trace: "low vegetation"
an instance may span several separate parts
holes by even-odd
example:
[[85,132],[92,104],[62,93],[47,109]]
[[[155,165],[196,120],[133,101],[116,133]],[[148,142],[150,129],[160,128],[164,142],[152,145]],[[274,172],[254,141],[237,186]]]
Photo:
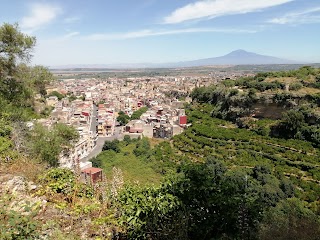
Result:
[[140,119],[141,115],[147,111],[149,109],[146,107],[142,107],[132,113],[131,117],[130,117],[122,111],[121,110],[118,114],[117,120],[121,126],[123,126],[127,124],[130,120],[133,120]]
[[140,151],[140,148],[136,146],[142,142],[147,142],[147,139],[138,140],[125,138],[125,141],[120,142],[116,140],[110,142],[106,141],[103,152],[95,158],[91,160],[93,164],[93,166],[102,168],[104,171],[104,173],[109,181],[112,177],[112,172],[114,167],[118,168],[122,170],[123,177],[126,182],[137,183],[144,185],[153,183],[158,185],[162,178],[161,174],[157,172],[153,165],[147,161],[146,156],[150,150],[150,145],[148,149],[144,149],[147,151]]

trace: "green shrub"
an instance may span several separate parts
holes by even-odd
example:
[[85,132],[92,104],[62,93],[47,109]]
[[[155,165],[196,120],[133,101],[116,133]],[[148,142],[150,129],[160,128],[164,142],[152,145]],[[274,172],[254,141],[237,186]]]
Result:
[[0,239],[7,240],[14,240],[12,239],[21,240],[30,239],[30,240],[39,238],[39,232],[41,228],[41,224],[34,218],[37,216],[39,209],[29,202],[26,202],[25,206],[19,211],[14,210],[9,207],[13,200],[11,197],[5,196],[0,197]]
[[105,141],[103,148],[103,151],[111,150],[117,153],[121,152],[120,151],[119,142],[120,144],[119,140],[116,139],[112,141]]

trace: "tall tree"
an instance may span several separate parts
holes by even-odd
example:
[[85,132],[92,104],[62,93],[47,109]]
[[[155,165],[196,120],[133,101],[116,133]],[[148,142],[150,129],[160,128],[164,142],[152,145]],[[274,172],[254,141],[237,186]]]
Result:
[[39,93],[43,96],[46,95],[45,86],[50,83],[53,79],[53,77],[46,67],[40,66],[31,67],[27,65],[32,56],[32,52],[36,42],[36,38],[25,34],[20,31],[18,24],[13,24],[4,23],[0,28],[0,97],[2,101],[5,101],[16,106],[33,107],[34,94]]
[[19,80],[16,75],[18,67],[20,63],[28,62],[30,60],[32,51],[36,41],[35,37],[29,36],[21,32],[17,24],[12,25],[5,22],[0,28],[0,95],[6,100],[14,104],[20,104],[25,105],[25,99],[31,98],[31,94],[25,86],[24,83]]
[[45,162],[49,163],[50,166],[59,166],[59,155],[64,152],[68,152],[68,151],[79,138],[78,132],[72,127],[62,124],[58,123],[49,129],[37,123],[30,132],[28,138],[28,145],[29,151],[31,156]]
[[20,31],[18,24],[11,25],[13,24],[4,23],[0,28],[0,77],[8,76],[13,77],[15,71],[18,63],[24,62],[28,62],[32,56],[31,53],[36,42],[36,38],[25,34]]

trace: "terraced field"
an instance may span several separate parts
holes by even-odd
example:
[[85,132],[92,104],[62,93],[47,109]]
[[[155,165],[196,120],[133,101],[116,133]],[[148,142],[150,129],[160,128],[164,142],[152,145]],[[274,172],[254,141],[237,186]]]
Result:
[[303,196],[303,199],[310,202],[318,200],[320,192],[319,179],[320,181],[320,162],[319,164],[320,151],[309,142],[291,139],[289,140],[274,138],[259,135],[249,130],[236,128],[229,128],[230,122],[210,117],[208,113],[199,110],[195,110],[189,113],[192,119],[193,125],[182,134],[174,137],[173,144],[182,154],[187,156],[195,161],[200,161],[211,156],[226,163],[231,168],[252,168],[258,164],[264,163],[272,166],[274,172],[279,178],[286,177],[291,179],[296,185],[297,194]]

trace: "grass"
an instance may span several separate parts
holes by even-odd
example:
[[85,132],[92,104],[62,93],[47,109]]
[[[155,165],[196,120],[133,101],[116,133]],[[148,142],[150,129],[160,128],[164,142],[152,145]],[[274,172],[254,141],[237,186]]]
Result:
[[125,182],[137,182],[142,185],[153,184],[158,184],[162,178],[162,177],[159,173],[155,172],[150,163],[147,162],[141,159],[136,157],[132,152],[135,147],[135,143],[132,143],[126,146],[122,142],[121,150],[120,154],[113,151],[104,151],[98,156],[102,161],[102,167],[106,176],[109,181],[112,177],[112,171],[113,167],[121,169],[123,173],[123,177]]

